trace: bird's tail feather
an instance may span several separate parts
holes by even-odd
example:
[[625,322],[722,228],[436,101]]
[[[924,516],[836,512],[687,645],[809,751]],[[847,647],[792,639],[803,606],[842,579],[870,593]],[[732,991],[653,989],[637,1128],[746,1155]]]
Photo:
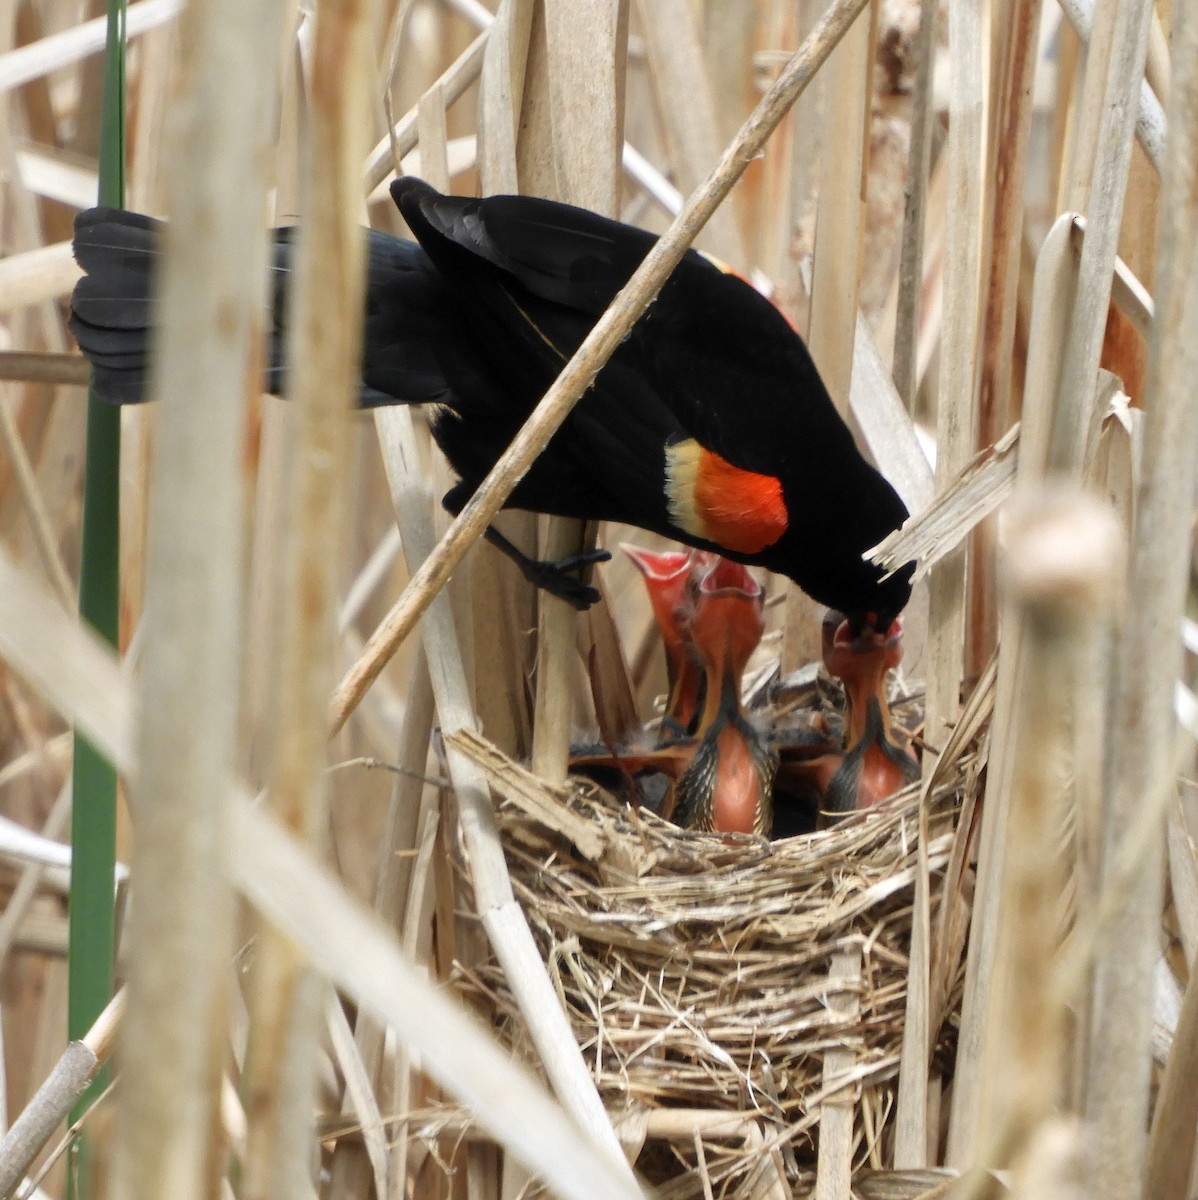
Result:
[[[103,207],[80,212],[75,224],[74,255],[85,273],[74,287],[69,326],[93,368],[93,384],[99,398],[113,404],[135,403],[146,399],[150,345],[158,321],[157,268],[163,223],[138,213]],[[445,398],[448,388],[432,350],[429,324],[445,325],[444,303],[438,280],[422,251],[414,243],[367,230],[368,272],[360,404],[421,403]],[[273,235],[264,391],[284,392],[289,283],[294,257],[294,228],[278,228]]]

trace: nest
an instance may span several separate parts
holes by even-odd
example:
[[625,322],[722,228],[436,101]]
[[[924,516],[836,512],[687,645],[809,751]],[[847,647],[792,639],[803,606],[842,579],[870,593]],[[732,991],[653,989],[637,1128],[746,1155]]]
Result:
[[[903,1028],[919,824],[917,787],[821,833],[778,841],[686,833],[646,812],[618,806],[598,788],[579,784],[570,791],[568,807],[600,836],[603,851],[582,853],[561,822],[553,826],[506,800],[498,815],[513,882],[599,1090],[644,1173],[657,1184],[674,1180],[670,1194],[689,1194],[698,1169],[707,1187],[733,1195],[763,1162],[788,1196],[813,1167],[823,1101],[833,1092],[855,1104],[859,1161],[877,1166],[896,1089]],[[928,814],[928,852],[934,905],[952,845],[960,799],[976,784],[978,757],[970,753],[932,796]],[[459,971],[457,985],[518,1050],[528,1036],[498,966],[486,961]],[[960,960],[951,966],[940,1031],[941,1051],[953,1040]],[[848,1052],[848,1074],[830,1080],[826,1065],[828,1051]]]

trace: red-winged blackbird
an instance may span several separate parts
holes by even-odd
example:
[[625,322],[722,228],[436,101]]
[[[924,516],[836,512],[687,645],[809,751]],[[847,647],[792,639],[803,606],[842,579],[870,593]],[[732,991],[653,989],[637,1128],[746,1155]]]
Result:
[[[563,516],[623,522],[790,577],[817,601],[848,613],[855,627],[886,629],[910,596],[909,571],[886,579],[860,555],[903,522],[907,510],[890,484],[861,456],[826,391],[803,343],[782,315],[747,283],[692,250],[511,495],[508,506]],[[405,178],[392,183],[392,195],[419,244],[370,230],[361,404],[436,403],[435,438],[461,480],[444,498],[451,512],[461,509],[567,360],[653,245],[654,235],[581,209],[526,196],[444,197],[420,180]],[[137,214],[95,208],[78,216],[74,251],[86,274],[74,290],[72,324],[101,398],[120,404],[143,399],[149,336],[154,323],[153,269],[158,223]],[[293,230],[278,230],[274,241],[271,345],[266,387],[281,390]],[[532,563],[513,553],[530,577],[583,607],[596,593],[548,564]]]

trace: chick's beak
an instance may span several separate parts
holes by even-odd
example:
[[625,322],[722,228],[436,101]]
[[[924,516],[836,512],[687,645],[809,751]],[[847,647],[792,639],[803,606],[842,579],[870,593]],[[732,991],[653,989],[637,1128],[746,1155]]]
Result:
[[743,565],[718,557],[701,578],[691,624],[691,636],[706,666],[708,675],[707,702],[703,724],[709,723],[708,714],[714,716],[726,680],[734,683],[734,694],[738,696],[740,679],[764,632],[764,595],[762,587]]
[[621,547],[641,573],[664,646],[669,690],[665,713],[665,724],[684,734],[695,718],[700,701],[702,669],[692,645],[690,627],[695,597],[694,577],[697,551],[675,551],[655,552],[625,543]]

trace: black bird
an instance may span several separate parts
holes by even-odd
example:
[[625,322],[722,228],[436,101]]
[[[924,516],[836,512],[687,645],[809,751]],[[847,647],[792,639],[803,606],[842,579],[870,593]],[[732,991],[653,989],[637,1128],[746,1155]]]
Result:
[[[508,506],[569,517],[624,522],[733,559],[787,575],[817,601],[848,613],[855,628],[887,629],[910,595],[909,571],[886,578],[860,555],[902,523],[908,513],[892,486],[862,457],[827,393],[804,344],[783,316],[748,283],[692,250],[508,499]],[[390,190],[417,242],[369,231],[364,345],[360,394],[362,405],[435,403],[434,435],[460,480],[443,499],[450,512],[459,512],[560,370],[654,244],[654,235],[582,209],[531,197],[497,196],[481,199],[443,196],[418,179],[402,178]],[[96,393],[114,404],[143,399],[149,337],[155,321],[154,274],[158,224],[147,216],[95,208],[77,218],[74,249],[84,274],[73,295],[71,326],[93,368]],[[277,230],[273,251],[272,328],[267,390],[280,391],[293,232]],[[530,578],[583,607],[595,599],[593,590],[551,564],[532,563],[492,531],[488,537],[517,560]]]

